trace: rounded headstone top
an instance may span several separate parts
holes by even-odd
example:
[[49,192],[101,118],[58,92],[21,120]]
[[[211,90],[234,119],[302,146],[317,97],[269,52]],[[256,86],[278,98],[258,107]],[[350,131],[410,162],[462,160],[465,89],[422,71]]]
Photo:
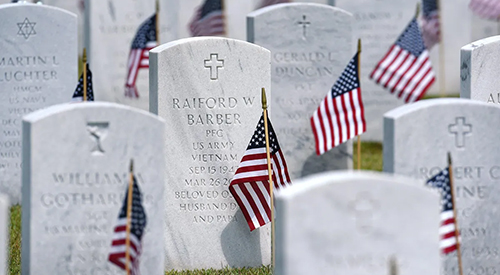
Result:
[[343,13],[347,15],[352,16],[352,14],[347,11],[340,8],[329,5],[314,3],[283,3],[279,4],[272,5],[253,11],[246,16],[250,18],[253,17],[257,17],[261,15],[266,13],[276,11],[285,8],[290,8],[303,9],[306,7],[310,9],[319,9],[336,13]]
[[457,98],[441,98],[435,99],[422,100],[415,103],[404,105],[394,109],[384,114],[384,118],[396,119],[405,116],[414,112],[430,108],[437,108],[451,105],[460,107],[465,105],[470,106],[477,106],[483,108],[492,108],[500,110],[498,106],[477,101],[473,101],[469,99]]
[[424,188],[424,182],[419,182],[413,179],[401,176],[386,173],[362,171],[347,171],[336,171],[317,174],[299,179],[299,180],[294,181],[292,186],[280,190],[276,193],[276,197],[287,199],[299,196],[310,191],[322,189],[329,185],[336,184],[336,185],[347,184],[352,185],[352,182],[375,182],[379,184],[396,185],[407,185],[408,188],[414,188],[416,192],[428,192],[429,189]]
[[55,12],[64,13],[73,17],[76,18],[77,16],[76,14],[69,11],[61,8],[48,5],[39,4],[33,3],[8,3],[10,4],[6,4],[0,5],[0,12],[4,10],[5,11],[11,11],[17,9],[31,9],[35,10],[37,9],[46,12]]
[[171,48],[184,46],[191,45],[198,45],[200,44],[205,45],[208,47],[212,45],[222,44],[226,44],[229,46],[245,46],[250,48],[253,47],[257,49],[263,50],[267,52],[271,52],[263,47],[241,40],[234,39],[222,37],[210,36],[202,36],[200,37],[193,37],[181,39],[169,42],[156,47],[149,52],[154,53],[160,53],[166,50]]
[[497,44],[500,42],[500,35],[496,35],[498,36],[493,36],[478,40],[466,45],[461,48],[462,51],[473,51],[477,49],[481,48],[488,45]]
[[107,102],[85,102],[83,103],[67,103],[55,105],[33,112],[23,117],[23,121],[33,123],[40,120],[50,117],[54,115],[71,111],[82,109],[89,109],[93,110],[104,109],[113,109],[118,110],[131,111],[141,115],[148,116],[157,120],[163,123],[165,122],[162,118],[143,110],[115,103]]

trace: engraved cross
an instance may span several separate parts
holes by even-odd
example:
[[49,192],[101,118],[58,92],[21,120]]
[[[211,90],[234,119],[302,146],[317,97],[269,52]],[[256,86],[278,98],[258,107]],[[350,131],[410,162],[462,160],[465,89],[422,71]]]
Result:
[[209,68],[210,70],[210,76],[211,80],[217,80],[218,78],[218,69],[224,67],[224,60],[219,60],[218,55],[219,54],[211,54],[210,57],[210,59],[204,60],[205,68]]
[[449,132],[456,135],[455,136],[456,147],[461,148],[465,147],[465,136],[468,134],[472,133],[472,125],[470,124],[466,124],[465,117],[457,117],[455,120],[455,124],[450,124],[448,127]]
[[303,27],[303,36],[304,40],[306,38],[306,34],[307,28],[311,23],[308,21],[306,21],[306,15],[303,15],[303,21],[300,21],[297,23]]

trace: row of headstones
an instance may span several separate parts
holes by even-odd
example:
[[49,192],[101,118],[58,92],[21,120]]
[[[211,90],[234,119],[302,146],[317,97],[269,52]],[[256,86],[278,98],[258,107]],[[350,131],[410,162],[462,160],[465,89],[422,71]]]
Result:
[[[134,158],[139,183],[143,191],[148,224],[143,242],[141,268],[145,274],[161,274],[164,268],[188,269],[226,266],[257,266],[270,263],[269,227],[250,234],[242,214],[226,188],[238,162],[260,114],[260,106],[255,102],[260,88],[270,86],[270,54],[268,50],[245,42],[218,38],[202,38],[178,41],[161,46],[151,51],[152,93],[155,103],[151,111],[164,119],[128,107],[107,103],[70,104],[54,106],[25,116],[23,124],[23,274],[43,270],[50,274],[84,274],[94,272],[114,274],[117,270],[107,262],[112,232],[123,197],[126,181],[126,169],[129,159]],[[445,166],[444,156],[447,151],[451,152],[456,164],[454,171],[465,268],[471,272],[497,272],[498,262],[490,260],[497,256],[498,232],[496,226],[499,216],[493,209],[497,202],[499,169],[497,162],[500,151],[490,144],[500,133],[491,126],[500,114],[500,108],[494,105],[462,99],[435,99],[404,106],[385,114],[384,171],[420,179],[420,183],[407,179],[391,179],[385,176],[348,174],[322,175],[304,179],[277,197],[277,270],[284,270],[292,274],[304,274],[304,268],[311,271],[340,270],[366,272],[385,271],[389,257],[396,256],[406,274],[437,274],[439,267],[438,231],[440,206],[438,196],[422,186],[424,180]],[[214,52],[223,57],[225,66],[216,81],[204,81],[211,76],[202,66],[205,56]],[[457,259],[447,255],[444,268],[453,274]],[[223,89],[225,95],[214,98]]]
[[[97,89],[96,100],[115,102],[147,110],[149,102],[147,72],[139,72],[137,84],[140,98],[131,98],[124,95],[124,80],[126,76],[129,48],[138,26],[154,12],[154,1],[140,1],[134,0],[118,1],[114,0],[100,1],[86,0],[85,15],[78,20],[80,33],[84,33],[86,46],[89,51],[89,59],[94,70],[94,82]],[[348,26],[354,37],[361,37],[366,46],[362,54],[362,82],[366,111],[369,115],[368,131],[364,136],[364,140],[382,141],[382,132],[380,118],[385,112],[403,104],[401,100],[397,99],[368,79],[368,75],[389,47],[399,35],[414,14],[417,0],[406,1],[394,0],[363,0],[363,2],[346,0],[313,0],[300,2],[310,2],[334,5],[351,13],[353,17]],[[462,45],[478,39],[498,33],[497,24],[484,22],[472,16],[467,7],[468,0],[460,0],[460,4],[453,1],[443,1],[442,24],[445,59],[439,59],[437,46],[431,53],[431,57],[438,76],[433,92],[439,92],[441,85],[439,81],[446,80],[446,92],[452,94],[459,90],[459,61],[456,53]],[[161,28],[160,40],[164,43],[189,36],[189,23],[195,15],[197,8],[204,0],[160,0]],[[245,19],[247,14],[259,6],[261,0],[226,1],[226,13],[227,37],[245,40],[252,30],[245,32]],[[321,74],[325,74],[329,77],[336,77],[330,71],[330,67],[313,68],[309,59],[298,68],[288,67],[279,67],[272,77],[280,81],[286,73],[299,74],[298,70],[306,70],[304,78],[321,81]],[[69,1],[47,0],[45,4],[63,7],[81,15],[80,0]],[[311,28],[320,23],[316,21],[317,17],[312,15],[305,18],[304,22],[309,22]],[[295,36],[282,32],[277,27],[274,35],[283,35],[285,39],[293,39]],[[297,30],[297,23],[302,19],[302,15],[297,18],[288,18]],[[296,54],[316,54],[316,52],[294,49]],[[440,61],[444,60],[445,75],[441,76]],[[332,29],[336,30],[346,27],[344,23],[339,26],[332,24]],[[290,50],[287,44],[277,46],[285,46],[282,50]],[[310,89],[307,87],[298,87],[295,89]],[[323,51],[319,54],[329,54]],[[323,39],[332,41],[336,39]]]
[[[239,221],[234,215],[235,209],[233,200],[227,198],[227,188],[221,188],[212,192],[208,195],[209,191],[198,191],[186,190],[186,186],[191,187],[217,185],[227,185],[228,178],[225,178],[205,177],[194,178],[193,175],[199,175],[204,173],[210,175],[209,169],[218,175],[231,177],[232,172],[229,170],[236,165],[239,159],[235,153],[233,157],[231,153],[217,155],[218,150],[229,151],[228,146],[234,146],[234,152],[244,152],[243,151],[246,144],[242,143],[238,144],[234,141],[246,140],[250,135],[253,130],[247,125],[253,125],[259,115],[254,109],[259,109],[256,99],[258,103],[258,91],[261,86],[269,89],[270,77],[269,79],[270,69],[265,70],[261,69],[269,66],[270,58],[269,52],[261,48],[253,46],[247,46],[243,49],[239,49],[238,45],[246,45],[248,44],[236,41],[222,42],[217,39],[197,39],[190,43],[173,47],[174,44],[165,45],[156,50],[159,53],[163,50],[169,49],[173,51],[165,54],[163,60],[159,54],[157,63],[152,62],[152,68],[153,80],[152,91],[154,96],[155,91],[155,87],[165,87],[165,91],[178,91],[179,96],[156,93],[159,99],[156,103],[156,113],[154,103],[151,107],[153,112],[161,115],[162,111],[166,118],[171,118],[167,121],[168,129],[179,129],[177,133],[167,132],[168,139],[182,141],[177,147],[171,144],[167,152],[177,160],[173,161],[167,167],[179,172],[168,181],[170,182],[175,181],[179,183],[178,187],[169,186],[171,192],[167,192],[171,197],[166,197],[168,201],[175,201],[176,199],[182,201],[177,206],[180,211],[172,211],[170,219],[179,216],[179,212],[186,211],[196,212],[201,207],[207,207],[208,210],[214,210],[215,206],[209,203],[192,203],[191,206],[188,202],[197,199],[193,196],[224,196],[222,192],[226,191],[226,206],[220,205],[218,207],[225,207],[232,208],[228,215],[218,215],[216,211],[212,211],[216,215],[207,215],[203,216],[191,215],[182,227],[192,229],[192,223],[198,221],[202,224],[198,229],[194,236],[206,236],[206,239],[214,240],[215,245],[213,247],[219,251],[218,256],[224,255],[226,259],[232,256],[227,256],[224,250],[233,245],[237,240],[240,233],[234,234],[235,228],[241,231],[246,230],[246,226],[242,222],[243,218],[240,214]],[[71,149],[67,148],[73,153],[63,152],[66,156],[60,159],[65,161],[73,156],[81,156],[74,150],[74,144],[83,144],[87,142],[87,150],[91,152],[91,155],[96,157],[104,154],[106,149],[102,143],[107,138],[110,127],[110,123],[106,122],[107,118],[93,119],[86,118],[84,124],[85,131],[78,131],[85,136],[78,142],[73,142]],[[465,116],[457,116],[453,124],[448,125],[448,135],[456,135],[456,144],[457,148],[461,148],[465,147],[466,137],[472,132],[472,124],[466,119]],[[208,71],[203,66],[205,60],[210,61],[207,57],[211,57],[213,52],[217,52],[217,57],[225,57],[224,68],[217,77],[217,81],[212,80]],[[221,240],[217,237],[221,236],[220,230],[213,235],[206,233],[206,228],[203,224],[220,223],[224,223],[230,221],[235,221],[238,225],[228,226],[224,227],[226,234],[222,231],[223,240],[228,242],[227,246],[221,245]],[[63,165],[57,164],[49,167],[62,167],[64,173],[77,184],[86,183],[84,182],[93,176],[83,170],[83,176],[77,175],[77,172],[71,172],[71,169],[65,170]],[[186,254],[180,253],[175,247],[186,245],[186,238],[175,236],[179,240],[183,240],[182,244],[176,244],[173,248],[169,247],[169,251],[176,251],[169,258],[182,257],[186,257]],[[178,160],[185,159],[186,152],[195,152],[202,151],[203,153],[198,154],[194,153],[190,154],[193,159],[193,163],[188,164],[189,168],[187,170],[184,163],[178,163]],[[255,252],[252,248],[257,247],[255,246],[247,246],[245,251],[248,253],[259,253],[256,262],[262,262],[262,258],[267,258],[268,253],[260,252]],[[58,128],[49,127],[50,133],[45,134],[44,138],[40,138],[40,142],[46,143],[55,135],[53,131],[59,128],[66,129],[58,126],[62,123],[57,123]],[[244,95],[236,91],[234,96],[230,96],[227,92],[223,97],[214,97],[214,95],[219,94],[221,87],[223,91],[243,90],[249,93]],[[162,79],[154,78],[154,74],[158,75],[158,68],[170,68],[175,67],[176,71],[169,71],[164,75],[162,71]],[[52,198],[52,205],[65,200],[77,200],[74,196],[69,199],[64,193],[57,199]],[[235,134],[231,126],[246,125],[245,130],[249,133],[241,133]],[[40,194],[39,202],[48,204],[50,206],[51,197],[53,194],[46,195]],[[232,160],[225,163],[222,160],[221,163],[226,165],[215,166],[211,165],[214,159],[225,158]],[[59,232],[70,233],[74,226],[62,228],[55,226],[53,232]],[[184,60],[188,54],[181,54],[190,52],[194,49],[200,56],[191,56],[192,60]],[[257,237],[253,235],[245,233],[243,237],[245,243],[249,239],[255,241]],[[46,144],[48,150],[52,150],[59,147],[58,141],[51,144]],[[199,131],[197,135],[193,135],[186,141],[186,133],[193,133],[193,128]],[[57,179],[62,179],[59,175],[53,173],[47,177],[51,178],[53,182]],[[215,125],[206,126],[208,122],[218,124],[219,121],[229,127],[227,129],[220,125],[214,126]],[[235,258],[225,261],[230,262],[232,260],[235,266],[238,266],[237,260],[243,260],[235,256]],[[472,168],[468,168],[463,171],[464,175],[471,176]],[[201,255],[210,263],[217,262],[218,259],[206,258],[206,255]],[[129,123],[122,122],[113,122],[112,125],[122,125],[130,126]],[[188,247],[199,247],[199,239],[191,240],[195,245]],[[91,200],[88,194],[84,194],[81,198],[85,201]],[[66,115],[62,116],[69,123],[75,122]],[[203,108],[211,110],[215,109],[222,112],[204,112]],[[490,167],[489,174],[494,175],[496,167]],[[232,73],[230,78],[222,73],[227,71]],[[161,104],[172,107],[164,109],[159,108]],[[78,227],[79,232],[86,229],[85,225]],[[106,161],[106,165],[101,165],[96,167],[106,167],[112,170]],[[108,220],[111,226],[113,219],[111,213]],[[245,108],[253,111],[253,115],[245,112]],[[484,192],[484,188],[478,188],[477,194]],[[30,167],[30,178],[33,172],[31,165],[23,167]],[[116,201],[116,196],[113,198],[108,196],[108,200]],[[43,58],[39,59],[35,59],[33,62],[42,62]],[[265,240],[259,246],[267,247]],[[53,156],[50,151],[43,156]],[[83,163],[88,165],[89,161],[82,161],[78,167]],[[175,243],[173,239],[165,242],[168,243]],[[474,193],[471,188],[464,191]],[[239,76],[232,72],[241,71]],[[177,59],[168,58],[168,56],[176,56]],[[31,59],[21,60],[27,62],[32,62]],[[170,119],[180,117],[185,120]],[[136,133],[134,129],[126,133]],[[244,252],[232,254],[232,250],[231,255],[239,255]],[[77,139],[68,138],[64,140],[79,140]],[[50,225],[44,229],[50,231]],[[199,50],[203,47],[207,47],[209,49]],[[177,79],[173,82],[167,79]],[[26,100],[21,97],[16,100]],[[121,114],[120,118],[127,118]],[[86,259],[82,255],[79,259]],[[110,178],[108,174],[104,179]],[[97,228],[95,224],[90,227]],[[230,111],[224,112],[223,108]],[[100,202],[102,197],[97,197]],[[156,56],[154,50],[152,56]],[[259,73],[255,70],[259,67]],[[423,128],[426,124],[420,124]],[[41,152],[44,150],[38,150],[35,152]],[[156,148],[155,152],[161,151]],[[119,167],[115,169],[122,171]],[[242,67],[239,70],[240,62]],[[25,31],[30,32],[30,28]],[[257,91],[254,93],[247,91]],[[203,162],[203,166],[198,165]],[[199,91],[203,89],[204,93]],[[29,207],[24,204],[23,207]],[[215,172],[212,167],[216,168]],[[491,176],[493,180],[495,176]],[[167,221],[169,216],[167,213]],[[29,236],[27,241],[31,239]]]
[[[308,119],[340,73],[354,51],[353,42],[353,23],[361,20],[342,10],[324,5],[297,4],[270,7],[251,13],[248,17],[248,40],[272,51],[272,88],[274,95],[270,100],[275,111],[271,114],[278,135],[284,136],[281,140],[284,149],[290,160],[291,171],[294,178],[333,169],[347,169],[352,167],[352,150],[350,141],[320,157],[315,156],[314,140]],[[7,54],[0,61],[0,66],[4,69],[0,76],[0,87],[5,91],[3,96],[5,107],[0,113],[4,130],[0,135],[0,154],[4,157],[0,164],[3,176],[0,191],[11,194],[13,203],[19,202],[20,164],[20,128],[19,117],[41,107],[66,102],[76,82],[76,22],[74,16],[62,11],[36,5],[15,5],[4,6],[3,10],[7,36],[11,35],[14,41],[0,41],[0,46]],[[94,85],[97,98],[106,91],[118,91],[118,86],[108,88],[109,83],[118,83],[117,79],[108,74],[117,72],[111,68],[120,62],[109,56],[120,55],[124,63],[129,44],[119,39],[112,39],[118,45],[109,47],[102,41],[108,41],[109,32],[97,32],[102,34],[90,40],[97,42],[89,47],[90,65],[94,72]],[[374,129],[378,136],[382,136],[382,114],[400,104],[394,96],[381,90],[375,94],[375,83],[367,82],[362,84],[366,116],[368,120],[368,132],[362,136],[370,141]],[[203,59],[208,63],[200,70],[210,70],[210,82],[217,78],[220,71],[225,70],[222,57],[210,53]],[[361,64],[374,64],[372,51],[387,48],[392,41],[384,38],[384,47],[378,47],[366,40]],[[139,101],[146,102],[145,109],[154,108],[149,98],[146,70],[137,87],[144,94]],[[92,5],[88,4],[89,12],[95,9],[101,12],[105,9],[98,4]],[[108,101],[134,105],[118,100],[118,96],[113,98],[100,98]],[[120,93],[125,85],[121,74],[119,87]],[[406,10],[402,18],[411,17],[411,10]],[[119,33],[120,28],[112,27],[109,31]],[[127,30],[132,33],[136,30],[131,25]],[[364,67],[361,73],[369,73],[368,67]],[[384,104],[385,98],[395,104]],[[208,79],[202,79],[198,84],[203,85]],[[385,24],[395,24],[390,19]],[[119,7],[125,10],[126,4]],[[109,18],[103,15],[98,18]],[[125,74],[125,63],[122,69]],[[91,26],[87,30],[96,29]],[[107,30],[101,26],[99,30]]]
[[[243,216],[228,193],[226,188],[206,188],[213,177],[198,177],[198,187],[184,179],[172,180],[188,169],[176,153],[183,150],[186,138],[195,140],[201,134],[197,130],[168,140],[164,155],[165,137],[172,131],[167,131],[163,120],[145,112],[109,103],[57,105],[25,116],[23,124],[23,255],[23,274],[40,274],[41,269],[50,274],[87,274],[92,271],[101,274],[115,274],[116,270],[107,261],[112,232],[124,196],[128,159],[135,158],[136,176],[143,191],[143,199],[148,219],[141,258],[141,270],[146,274],[162,274],[164,268],[188,269],[226,266],[257,266],[269,263],[269,227],[250,234]],[[494,274],[499,267],[496,260],[498,239],[498,212],[493,209],[498,203],[500,168],[497,163],[500,150],[488,146],[500,131],[490,127],[500,114],[500,108],[494,105],[462,99],[435,99],[397,108],[385,115],[384,171],[420,179],[401,178],[371,174],[334,173],[313,176],[296,181],[293,186],[277,194],[277,252],[277,274],[323,274],[336,269],[341,274],[385,274],[389,259],[396,256],[403,274],[438,274],[440,265],[438,232],[440,207],[438,195],[423,186],[423,181],[445,167],[445,152],[450,151],[454,159],[458,216],[462,240],[463,263],[469,274]],[[444,274],[456,274],[456,255],[445,256]],[[200,41],[188,42],[173,46],[177,50],[200,50]],[[224,129],[225,133],[240,139],[249,135],[241,131]],[[7,221],[0,230],[0,245],[6,246]],[[0,219],[6,222],[8,204],[2,200]],[[248,116],[258,117],[260,112],[255,108],[246,112]],[[194,74],[193,64],[186,64],[182,69]],[[218,50],[225,41],[221,40],[215,45],[203,45]],[[244,152],[244,144],[235,144],[236,151]],[[234,50],[240,50],[245,44],[229,46]],[[177,126],[180,132],[187,133],[188,127]],[[165,175],[157,172],[165,170],[165,157],[168,168]],[[171,55],[168,48],[158,54]],[[97,136],[101,139],[88,139]]]

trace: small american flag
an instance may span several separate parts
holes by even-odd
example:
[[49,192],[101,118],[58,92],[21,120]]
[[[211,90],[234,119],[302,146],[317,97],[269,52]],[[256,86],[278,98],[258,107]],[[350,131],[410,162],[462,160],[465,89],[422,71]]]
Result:
[[[84,86],[83,79],[83,73],[82,73],[77,86],[74,93],[71,101],[74,102],[79,102],[83,101],[84,93],[83,84]],[[92,81],[92,74],[89,68],[89,64],[87,62],[86,66],[87,82],[87,101],[94,101],[94,97]]]
[[481,17],[485,19],[496,20],[497,22],[500,18],[500,1],[498,0],[471,0],[469,7],[474,13]]
[[261,8],[277,4],[284,3],[288,3],[291,1],[289,0],[263,0],[260,6],[260,8]]
[[127,75],[125,89],[125,96],[134,98],[138,98],[139,94],[136,86],[136,82],[139,70],[145,68],[149,68],[149,51],[157,45],[156,22],[156,14],[154,14],[141,25],[138,30],[133,41],[130,52],[127,67],[128,72]]
[[[135,177],[133,179],[132,208],[130,230],[130,246],[129,250],[130,260],[130,264],[129,268],[131,272],[131,275],[139,275],[139,259],[142,249],[141,241],[147,221],[146,214],[142,202],[142,195]],[[125,270],[126,254],[126,233],[127,217],[128,195],[128,187],[127,189],[123,205],[119,214],[118,221],[114,230],[113,238],[108,260],[122,269]]]
[[435,45],[440,42],[440,25],[438,5],[437,0],[423,0],[423,13],[422,32],[424,43],[427,49],[431,49]]
[[430,87],[435,82],[435,75],[429,58],[429,54],[425,47],[419,27],[416,18],[414,18],[385,56],[378,64],[369,77],[385,88],[390,89],[391,93],[396,93],[398,98],[402,98],[407,102],[414,102],[421,99]]
[[446,254],[453,252],[457,249],[457,239],[455,225],[454,208],[450,182],[449,168],[445,168],[445,169],[427,181],[427,185],[431,187],[438,188],[441,194],[442,200],[441,198],[442,207],[441,218],[440,237],[441,235],[440,247],[443,253]]
[[[236,172],[229,186],[229,190],[236,200],[251,230],[252,231],[266,224],[271,221],[270,196],[270,189],[265,139],[264,119],[262,115],[260,120]],[[268,118],[269,143],[272,167],[272,180],[276,189],[290,185],[291,183],[284,156],[281,151],[277,137]]]
[[336,146],[366,131],[366,124],[364,116],[364,108],[361,95],[361,91],[358,72],[358,67],[359,53],[357,53],[350,61],[340,77],[314,113],[310,120],[316,144],[316,151],[317,155],[321,155]]
[[204,4],[199,7],[189,25],[190,32],[193,37],[198,36],[210,36],[225,35],[225,27],[222,0],[205,0]]

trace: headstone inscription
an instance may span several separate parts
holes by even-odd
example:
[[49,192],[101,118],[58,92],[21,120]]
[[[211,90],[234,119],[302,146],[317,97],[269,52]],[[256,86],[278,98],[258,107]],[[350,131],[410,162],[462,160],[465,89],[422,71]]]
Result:
[[[423,182],[447,166],[446,156],[449,151],[452,157],[458,223],[462,241],[462,254],[464,274],[494,274],[500,272],[497,251],[500,244],[500,231],[497,225],[500,218],[500,213],[494,210],[500,201],[498,197],[500,178],[500,149],[494,144],[500,134],[500,129],[494,127],[500,115],[500,108],[491,104],[463,99],[433,99],[420,102],[392,110],[384,115],[384,142],[383,147],[384,171],[418,179]],[[445,275],[458,274],[456,253],[445,255],[443,266]]]
[[[129,0],[85,0],[85,44],[88,54],[88,58],[93,74],[93,83],[96,88],[95,97],[97,101],[115,102],[139,108],[148,111],[149,95],[149,90],[147,58],[141,60],[141,56],[145,57],[149,55],[147,51],[140,54],[134,51],[136,59],[130,59],[131,49],[135,36],[142,24],[155,13],[155,1]],[[177,13],[169,14],[167,10],[177,10],[178,0],[160,0],[160,12],[159,16],[160,26],[160,44],[176,39],[175,26]],[[132,93],[126,93],[126,85],[128,79],[137,89],[137,97]],[[133,48],[138,48],[144,41],[139,39]],[[156,43],[147,44],[147,48],[153,47]],[[131,81],[137,74],[137,79],[133,82]]]
[[61,9],[43,5],[14,3],[0,6],[0,48],[2,52],[0,59],[0,101],[3,106],[0,110],[0,118],[2,129],[0,136],[0,192],[9,194],[11,203],[20,203],[21,199],[21,116],[48,106],[69,101],[77,83],[78,66],[77,47],[77,24],[75,15]]
[[[144,111],[112,103],[95,102],[58,105],[25,116],[23,122],[23,182],[22,237],[22,274],[125,274],[122,270],[108,260],[109,254],[120,247],[112,246],[112,241],[116,239],[115,231],[129,181],[129,162],[133,159],[135,176],[142,195],[142,204],[145,210],[146,225],[143,230],[139,270],[144,274],[164,274],[163,238],[164,234],[164,203],[163,199],[165,162],[164,151],[164,121]],[[136,220],[137,212],[133,210],[132,218]]]
[[[245,17],[251,12],[260,8],[269,6],[273,5],[276,1],[262,0],[258,0],[236,1],[225,0],[224,4],[226,8],[227,26],[227,37],[244,40],[249,35],[244,31],[248,31],[246,26],[246,22]],[[293,3],[298,3],[302,2],[322,4],[328,4],[326,0],[290,0],[287,2]],[[286,2],[288,1],[281,1]]]
[[348,0],[335,0],[335,5],[340,8],[352,13],[354,17],[354,36],[361,38],[363,45],[363,49],[361,55],[361,88],[363,95],[363,100],[367,127],[367,131],[362,136],[363,140],[378,141],[382,141],[382,118],[384,113],[394,108],[403,104],[404,100],[398,100],[396,96],[387,91],[373,81],[369,79],[369,75],[375,67],[415,15],[415,9],[417,0],[409,0],[405,1],[395,0],[360,0],[356,1]]
[[9,246],[8,248],[9,240],[9,205],[10,207],[8,196],[0,194],[0,275],[7,275],[8,267],[8,256]]
[[[244,154],[262,112],[261,97],[261,87],[270,92],[270,52],[262,47],[242,41],[216,37],[182,39],[159,46],[151,51],[150,87],[150,110],[166,120],[167,173],[166,178],[166,220],[170,222],[166,232],[166,269],[191,269],[254,266],[270,264],[270,232],[267,226],[251,232],[235,200],[230,194],[228,186]],[[272,96],[268,91],[268,99]]]
[[287,159],[288,168],[292,179],[328,170],[352,168],[352,142],[347,142],[320,156],[316,155],[314,138],[309,119],[330,90],[356,51],[353,46],[352,25],[352,15],[340,9],[325,5],[301,3],[275,5],[258,10],[248,15],[248,41],[269,49],[272,53],[272,87],[273,95],[271,102],[273,108],[272,119],[274,127]]
[[367,274],[384,275],[388,274],[390,258],[397,258],[401,274],[419,275],[423,274],[438,275],[440,264],[439,240],[440,210],[439,196],[435,191],[424,187],[416,186],[412,179],[378,173],[356,172],[329,172],[315,175],[298,180],[292,186],[276,193],[276,274],[319,274],[329,274],[348,275],[352,274],[363,275]]
[[461,49],[461,86],[460,97],[466,98],[494,104],[500,104],[500,92],[497,90],[500,83],[498,76],[500,60],[500,54],[497,53],[500,49],[500,36],[494,36],[470,43]]

